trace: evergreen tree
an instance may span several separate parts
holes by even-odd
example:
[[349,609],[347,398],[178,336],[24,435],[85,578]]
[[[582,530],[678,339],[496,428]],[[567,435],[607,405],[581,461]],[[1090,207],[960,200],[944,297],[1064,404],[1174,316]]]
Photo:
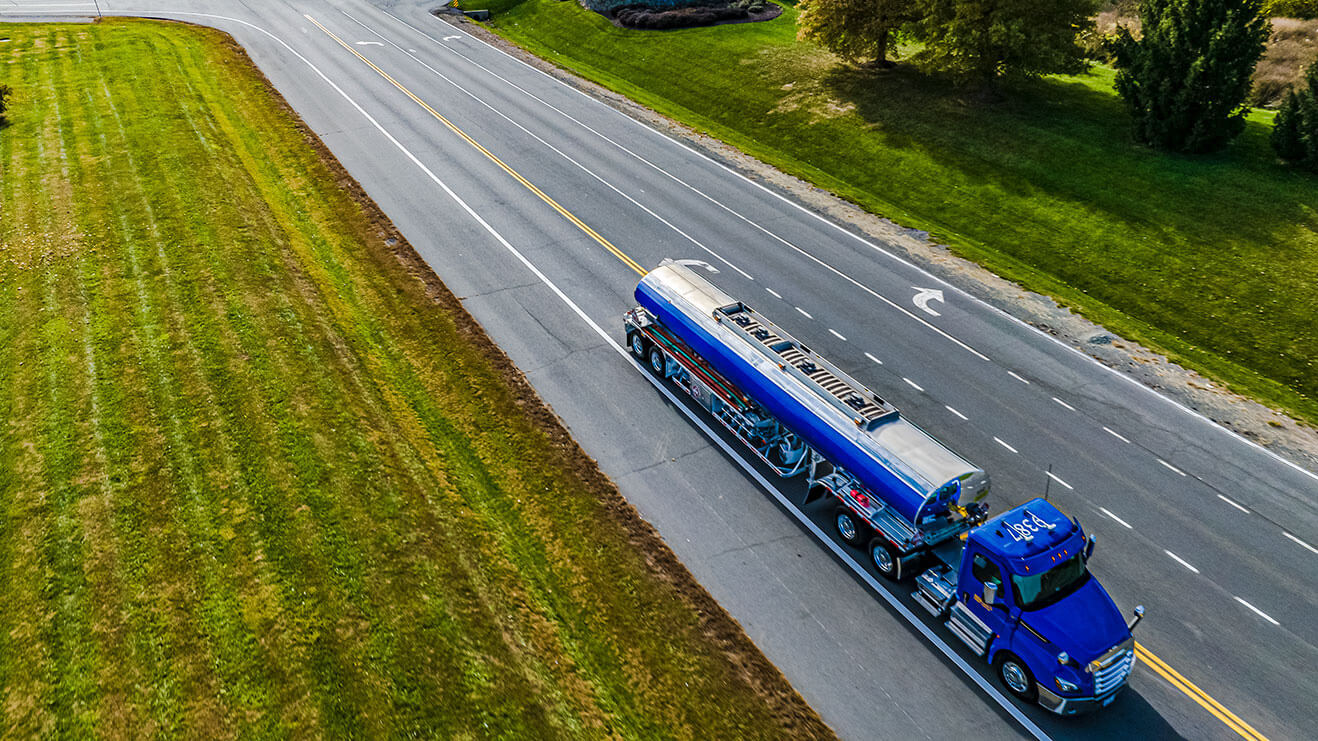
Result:
[[1269,23],[1260,15],[1260,0],[1141,0],[1139,11],[1143,36],[1137,41],[1125,27],[1108,41],[1119,71],[1115,86],[1132,113],[1135,139],[1152,146],[1175,151],[1197,153],[1218,150],[1240,133],[1244,125],[1245,101],[1251,87],[1251,77],[1269,34]]
[[1303,83],[1299,90],[1291,90],[1277,114],[1271,139],[1272,146],[1281,158],[1318,172],[1318,62],[1314,62],[1306,71]]
[[906,0],[803,0],[798,6],[802,12],[798,18],[798,38],[816,41],[849,61],[872,61],[882,67],[892,66],[888,58],[890,42],[899,28],[912,18],[911,3]]
[[1078,34],[1093,26],[1092,17],[1097,9],[1096,0],[920,0],[920,17],[914,25],[916,36],[927,45],[918,58],[929,68],[953,73],[988,84],[1002,76],[1034,76],[1044,74],[1081,72],[1086,66],[1083,49],[1077,43]]

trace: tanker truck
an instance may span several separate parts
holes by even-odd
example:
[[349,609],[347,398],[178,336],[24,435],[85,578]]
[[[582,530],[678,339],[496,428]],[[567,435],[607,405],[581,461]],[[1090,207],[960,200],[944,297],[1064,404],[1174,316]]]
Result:
[[644,275],[634,292],[639,305],[624,314],[627,347],[654,373],[684,392],[776,475],[788,479],[804,476],[798,508],[831,506],[831,520],[841,542],[864,552],[867,562],[888,581],[913,583],[912,598],[949,632],[992,666],[994,674],[1012,694],[1066,716],[1110,705],[1126,684],[1135,662],[1133,630],[1144,613],[1140,606],[1128,623],[1087,566],[1096,540],[1046,499],[1035,498],[992,518],[984,501],[990,477],[904,417],[899,410],[743,302],[735,300],[689,268],[670,262]]

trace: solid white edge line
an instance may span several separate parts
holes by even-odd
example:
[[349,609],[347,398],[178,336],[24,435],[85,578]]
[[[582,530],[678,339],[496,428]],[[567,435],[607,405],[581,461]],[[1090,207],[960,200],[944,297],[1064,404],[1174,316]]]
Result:
[[1221,494],[1217,494],[1217,497],[1228,504],[1247,514],[1251,512],[1248,508],[1232,500]]
[[910,379],[903,376],[903,381],[918,391],[923,392],[926,390]]
[[1238,596],[1233,595],[1234,599],[1244,606],[1269,622],[1275,626],[1279,626],[1280,622],[1242,598]]
[[950,406],[946,405],[945,406],[946,409],[964,421],[968,421],[968,417],[956,409]]
[[1188,475],[1182,471],[1169,463],[1160,458],[1155,458],[1159,463],[1166,468],[1184,477]]
[[915,628],[1028,732],[1041,741],[1051,738],[981,674],[973,669],[963,658],[900,602],[846,551],[803,514],[747,461],[690,410],[667,388],[641,367],[638,362],[532,263],[477,214],[354,100],[317,67],[282,39],[267,30],[243,20],[212,14],[177,12],[170,15],[211,18],[242,24],[267,35],[308,66],[338,93],[406,156],[434,181],[488,232],[524,265],[617,353],[622,356],[675,406],[679,409],[764,489],[768,492],[840,560],[847,564],[855,574]]
[[1008,373],[1010,376],[1023,383],[1029,386],[1031,382],[1023,377],[1014,372],[1009,370]]
[[1076,411],[1075,408],[1066,402],[1053,395],[1052,400],[1058,404],[1071,411]]
[[1131,525],[1124,520],[1105,508],[1100,506],[1098,509],[1110,518],[1128,529],[1134,529]]
[[1008,450],[1013,453],[1018,453],[1018,450],[998,437],[994,436],[993,439],[999,444]]
[[1174,553],[1169,550],[1164,549],[1165,554],[1195,574],[1200,574],[1199,570]]
[[1125,443],[1130,444],[1131,441],[1120,434],[1105,426],[1103,426],[1102,429],[1111,435],[1115,437]]
[[847,338],[839,333],[835,330],[830,327],[827,331],[839,339],[843,341],[847,341]]
[[1300,545],[1312,552],[1318,555],[1318,549],[1287,531],[1283,531],[1283,535],[1287,538]]
[[875,363],[879,365],[883,365],[883,361],[876,357],[872,353],[866,352],[863,354],[869,359]]
[[[1135,378],[1102,363],[1093,357],[1000,308],[978,298],[925,268],[887,250],[863,236],[852,232],[845,227],[777,192],[644,122],[638,120],[552,75],[434,16],[428,17],[439,22],[555,83],[608,110],[646,131],[651,133],[727,172],[887,257],[912,269],[985,308],[1076,355],[1092,366],[1120,378],[1236,440],[1317,481],[1318,474],[1219,424],[1206,416],[1147,386]],[[611,140],[543,100],[529,93],[510,81],[504,81],[607,141]],[[383,9],[378,10],[433,41],[449,52],[458,53],[409,23]],[[504,79],[465,56],[468,61],[495,76]],[[955,342],[961,342],[946,334]]]
[[1074,487],[1050,471],[1045,471],[1046,475],[1051,479],[1064,486],[1069,490],[1074,490]]

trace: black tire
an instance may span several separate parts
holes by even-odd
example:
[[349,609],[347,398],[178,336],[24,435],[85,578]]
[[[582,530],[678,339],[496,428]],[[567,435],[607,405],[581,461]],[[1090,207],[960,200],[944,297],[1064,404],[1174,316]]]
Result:
[[871,562],[880,575],[891,581],[899,581],[901,577],[901,564],[894,551],[883,538],[877,537],[870,540],[867,550]]
[[1001,651],[994,661],[994,668],[1000,682],[1014,695],[1023,701],[1032,703],[1038,699],[1038,686],[1030,670],[1024,661],[1009,651]]
[[859,548],[866,540],[869,534],[868,525],[859,518],[854,512],[844,505],[839,504],[835,509],[833,520],[835,529],[842,541],[848,545]]
[[633,332],[628,335],[628,346],[632,353],[638,358],[645,359],[646,342],[639,332]]
[[648,354],[650,368],[661,377],[665,377],[666,361],[663,351],[658,347],[651,347]]

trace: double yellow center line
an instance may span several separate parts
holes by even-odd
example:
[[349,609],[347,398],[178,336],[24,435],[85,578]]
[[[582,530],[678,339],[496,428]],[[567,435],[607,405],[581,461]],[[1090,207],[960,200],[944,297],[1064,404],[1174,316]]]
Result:
[[[629,256],[549,196],[408,89],[308,14],[307,20],[360,60],[458,136],[482,154],[605,249],[638,274],[644,275],[647,271]],[[1265,737],[1202,690],[1155,656],[1143,646],[1137,643],[1135,648],[1137,656],[1154,671],[1241,736],[1252,741],[1267,741]]]
[[482,154],[570,222],[638,274],[644,275],[647,271],[633,259],[499,158],[408,89],[312,17],[306,14],[305,18],[346,50],[355,56],[471,146]]

